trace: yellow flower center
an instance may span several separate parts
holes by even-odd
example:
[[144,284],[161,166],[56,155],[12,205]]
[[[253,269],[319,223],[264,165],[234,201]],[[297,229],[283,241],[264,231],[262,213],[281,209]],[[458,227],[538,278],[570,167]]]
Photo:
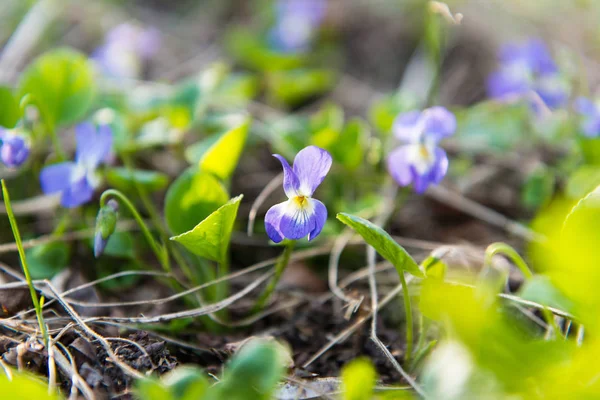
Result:
[[301,195],[293,197],[293,200],[297,205],[300,208],[304,208],[308,206],[308,198],[305,196],[299,196]]

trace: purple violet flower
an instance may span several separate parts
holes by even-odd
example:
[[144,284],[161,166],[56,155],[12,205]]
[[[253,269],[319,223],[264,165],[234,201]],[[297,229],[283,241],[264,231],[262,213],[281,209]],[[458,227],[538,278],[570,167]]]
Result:
[[390,153],[387,160],[389,172],[400,186],[407,186],[412,184],[416,193],[423,193],[430,184],[438,184],[447,173],[448,165],[448,159],[444,150],[438,144],[440,140],[453,134],[456,129],[456,117],[445,108],[437,106],[420,111],[411,111],[400,114],[394,122],[393,131],[396,137],[404,143]]
[[275,25],[270,31],[269,36],[271,43],[275,48],[284,52],[300,52],[308,50],[310,46],[316,29],[318,28],[325,16],[326,10],[326,0],[279,0],[277,4],[277,20]]
[[540,39],[533,39],[521,44],[508,44],[502,47],[499,53],[500,67],[488,77],[487,86],[488,95],[492,98],[502,101],[509,101],[524,98],[529,99],[534,109],[539,112],[544,106],[551,109],[559,108],[564,105],[568,99],[569,91],[567,85],[561,77],[557,66],[553,60],[545,44]]
[[92,198],[94,191],[100,184],[100,178],[96,171],[99,165],[109,157],[113,141],[111,129],[106,125],[95,126],[91,123],[83,123],[75,127],[77,144],[75,162],[64,162],[45,167],[40,174],[40,181],[43,192],[49,194],[61,192],[61,204],[68,208],[76,207],[87,202]]
[[0,153],[0,159],[8,168],[15,168],[20,166],[25,162],[29,155],[30,151],[29,145],[24,137],[18,134],[13,130],[7,130],[0,128],[0,138],[1,142]]
[[574,108],[577,112],[582,115],[582,120],[580,124],[580,128],[583,135],[589,138],[594,138],[600,136],[600,107],[588,98],[580,97],[575,100]]
[[161,42],[161,36],[159,31],[155,28],[145,28],[129,23],[125,23],[115,27],[107,33],[105,43],[93,52],[92,58],[106,75],[116,78],[137,78],[141,74],[143,62],[152,58],[157,52]]
[[284,174],[283,188],[288,198],[285,202],[272,206],[266,214],[265,219],[266,232],[271,240],[277,244],[285,238],[292,240],[300,239],[308,235],[308,240],[312,240],[319,235],[327,219],[327,210],[324,204],[318,200],[312,198],[313,193],[327,175],[332,163],[332,157],[327,151],[315,146],[307,146],[296,155],[292,168],[283,157],[277,154],[273,155],[282,163]]

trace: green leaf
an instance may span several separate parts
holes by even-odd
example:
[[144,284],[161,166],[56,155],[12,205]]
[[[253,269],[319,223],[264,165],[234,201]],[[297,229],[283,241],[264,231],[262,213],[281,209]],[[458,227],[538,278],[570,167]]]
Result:
[[573,312],[573,303],[554,285],[549,277],[542,275],[535,275],[535,276],[526,281],[519,294],[521,298],[547,306],[556,308],[571,313]]
[[522,201],[525,206],[530,209],[537,209],[547,204],[550,200],[554,192],[555,178],[551,170],[544,166],[540,166],[533,171],[526,179],[521,194]]
[[484,102],[472,107],[456,112],[458,127],[456,137],[462,148],[470,152],[483,151],[506,151],[523,144],[523,139],[528,137],[527,133],[527,123],[529,112],[527,105],[508,105],[491,102]]
[[123,191],[130,191],[134,189],[134,184],[137,183],[140,187],[149,192],[153,192],[162,190],[169,184],[169,179],[166,174],[150,170],[131,169],[123,167],[115,167],[107,170],[106,177],[107,181],[111,186]]
[[215,176],[207,172],[201,171],[198,168],[190,167],[181,174],[170,186],[166,194],[164,211],[167,224],[172,233],[177,235],[190,230],[214,211],[228,201],[229,195],[224,187]]
[[50,279],[67,267],[69,260],[69,246],[63,242],[53,242],[46,244],[40,245],[26,250],[26,256],[31,275],[33,279]]
[[277,384],[283,375],[284,365],[281,350],[276,343],[271,343],[265,340],[255,339],[243,346],[227,366],[222,381],[214,387],[215,396],[210,399],[235,400],[270,400]]
[[136,381],[134,385],[133,391],[139,399],[154,400],[177,400],[168,388],[163,385],[158,379],[154,378],[144,378]]
[[0,86],[0,110],[2,110],[0,113],[0,125],[6,128],[13,128],[21,117],[21,110],[18,101],[13,94],[11,89],[4,86]]
[[342,395],[343,400],[371,400],[373,397],[373,390],[376,382],[377,376],[376,372],[371,362],[365,358],[360,358],[355,360],[354,360],[345,366],[342,371],[343,397]]
[[244,122],[229,130],[221,134],[214,135],[205,140],[190,147],[186,152],[186,159],[192,164],[197,163],[202,171],[209,172],[224,180],[229,179],[236,167],[245,144],[251,120],[246,118]]
[[567,197],[574,199],[579,199],[585,196],[599,185],[600,185],[600,167],[596,165],[583,165],[577,169],[569,176],[565,190]]
[[71,49],[58,49],[46,53],[37,58],[24,72],[19,83],[20,96],[31,95],[33,103],[39,107],[43,117],[50,126],[70,124],[84,117],[91,107],[96,88],[93,76],[93,67],[84,55]]
[[0,390],[4,399],[19,400],[29,400],[33,399],[40,400],[58,400],[63,398],[56,393],[52,394],[48,394],[48,383],[33,375],[26,373],[18,372],[11,369],[11,378],[10,380],[4,372],[0,374]]
[[179,400],[193,400],[202,399],[209,386],[209,383],[204,372],[200,369],[194,366],[186,366],[184,365],[177,368],[164,375],[161,379],[161,381],[172,394],[174,399]]
[[213,104],[229,108],[242,106],[258,95],[260,87],[258,79],[253,75],[245,73],[236,73],[229,76],[221,82],[211,95],[210,103]]
[[598,165],[600,164],[600,138],[580,138],[578,141],[580,149],[587,164]]
[[338,213],[336,217],[343,223],[350,227],[363,237],[366,243],[374,247],[377,252],[387,260],[392,263],[399,273],[406,271],[417,277],[425,277],[424,273],[418,268],[418,265],[412,257],[407,253],[405,249],[392,239],[390,235],[382,229],[369,221],[356,216],[344,213]]
[[170,238],[171,239],[180,243],[193,253],[200,256],[220,263],[225,261],[236,216],[243,194],[232,199],[214,212],[189,231]]
[[385,135],[389,134],[392,128],[394,120],[400,113],[418,108],[418,104],[416,98],[408,93],[402,92],[391,95],[387,95],[374,101],[369,108],[369,120],[373,127],[379,132]]
[[327,69],[297,69],[286,71],[277,71],[269,74],[267,78],[267,96],[277,103],[289,106],[296,106],[314,97],[316,97],[328,91],[334,85],[336,77],[334,71]]

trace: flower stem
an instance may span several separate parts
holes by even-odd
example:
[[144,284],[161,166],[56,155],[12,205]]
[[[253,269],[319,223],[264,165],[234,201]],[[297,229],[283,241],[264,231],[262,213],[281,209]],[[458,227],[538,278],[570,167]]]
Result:
[[406,319],[406,343],[405,363],[407,366],[410,362],[412,356],[413,346],[413,319],[410,296],[407,283],[403,271],[399,275],[401,281],[402,287],[403,296]]
[[104,191],[100,199],[100,206],[103,207],[111,196],[116,198],[123,204],[124,204],[131,213],[141,228],[143,233],[152,249],[157,257],[164,271],[170,273],[171,271],[168,254],[164,247],[160,246],[153,237],[138,211],[128,198],[121,192],[115,189],[109,189]]
[[29,271],[23,246],[19,230],[12,208],[8,191],[6,187],[4,179],[1,180],[2,191],[7,213],[18,250],[19,255],[32,300],[35,309],[39,327],[40,327],[46,348],[48,348],[49,340],[49,335],[44,321],[41,302],[38,299],[36,290],[33,284],[31,276]]
[[[491,266],[493,256],[497,254],[502,254],[511,260],[514,264],[521,272],[526,281],[533,277],[533,273],[521,256],[510,246],[506,243],[498,242],[490,245],[486,250],[484,264],[486,266]],[[556,323],[552,314],[546,306],[541,311],[546,321],[558,335],[560,329]]]
[[282,253],[278,259],[275,267],[275,271],[274,275],[261,295],[257,300],[253,308],[254,313],[262,311],[262,310],[272,294],[284,271],[288,264],[293,250],[296,242],[295,240],[289,240],[285,245],[284,249]]

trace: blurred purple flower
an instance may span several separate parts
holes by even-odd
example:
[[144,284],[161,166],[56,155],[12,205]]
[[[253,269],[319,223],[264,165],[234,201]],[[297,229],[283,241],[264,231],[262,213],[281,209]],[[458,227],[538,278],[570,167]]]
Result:
[[456,129],[456,117],[445,108],[437,106],[420,111],[411,111],[400,114],[394,122],[393,131],[396,137],[404,143],[389,154],[387,162],[389,172],[400,186],[407,186],[411,184],[417,193],[423,193],[430,184],[438,184],[447,173],[448,165],[448,159],[444,150],[438,144],[440,140],[453,134]]
[[0,153],[0,159],[7,167],[14,168],[21,166],[25,162],[29,155],[30,151],[29,145],[24,137],[18,134],[13,131],[0,128],[0,138],[1,142]]
[[583,117],[580,124],[580,128],[583,135],[589,138],[594,138],[600,136],[600,107],[588,98],[580,97],[575,100],[574,107],[577,112]]
[[78,206],[87,202],[92,198],[94,191],[100,184],[100,179],[96,171],[99,165],[109,157],[113,141],[111,129],[106,125],[95,126],[91,123],[83,123],[75,127],[77,144],[75,162],[64,162],[45,167],[40,174],[40,181],[43,192],[49,194],[62,192],[61,203],[64,207],[70,208]]
[[284,174],[283,188],[289,200],[273,206],[266,212],[265,221],[266,232],[271,240],[277,244],[285,238],[292,240],[300,239],[308,235],[308,240],[314,239],[321,231],[327,219],[327,210],[324,204],[318,200],[312,198],[313,193],[327,175],[332,163],[332,157],[327,151],[315,146],[307,146],[296,155],[292,168],[283,157],[277,154],[273,155],[282,163]]
[[276,17],[276,23],[269,33],[269,38],[272,45],[277,49],[286,52],[300,52],[308,50],[310,46],[316,29],[318,28],[325,16],[326,10],[326,0],[279,0],[277,4]]
[[139,77],[142,67],[142,63],[152,58],[157,52],[161,42],[161,36],[159,31],[154,27],[145,28],[129,23],[125,23],[117,26],[107,33],[104,44],[94,51],[92,58],[106,75],[116,78],[134,78]]
[[502,47],[499,53],[500,67],[488,77],[487,86],[488,95],[492,98],[502,101],[524,98],[529,99],[534,108],[538,110],[543,106],[550,108],[558,108],[564,105],[568,98],[568,89],[565,83],[561,78],[557,66],[553,60],[545,44],[540,39],[532,39],[522,44],[508,44]]

